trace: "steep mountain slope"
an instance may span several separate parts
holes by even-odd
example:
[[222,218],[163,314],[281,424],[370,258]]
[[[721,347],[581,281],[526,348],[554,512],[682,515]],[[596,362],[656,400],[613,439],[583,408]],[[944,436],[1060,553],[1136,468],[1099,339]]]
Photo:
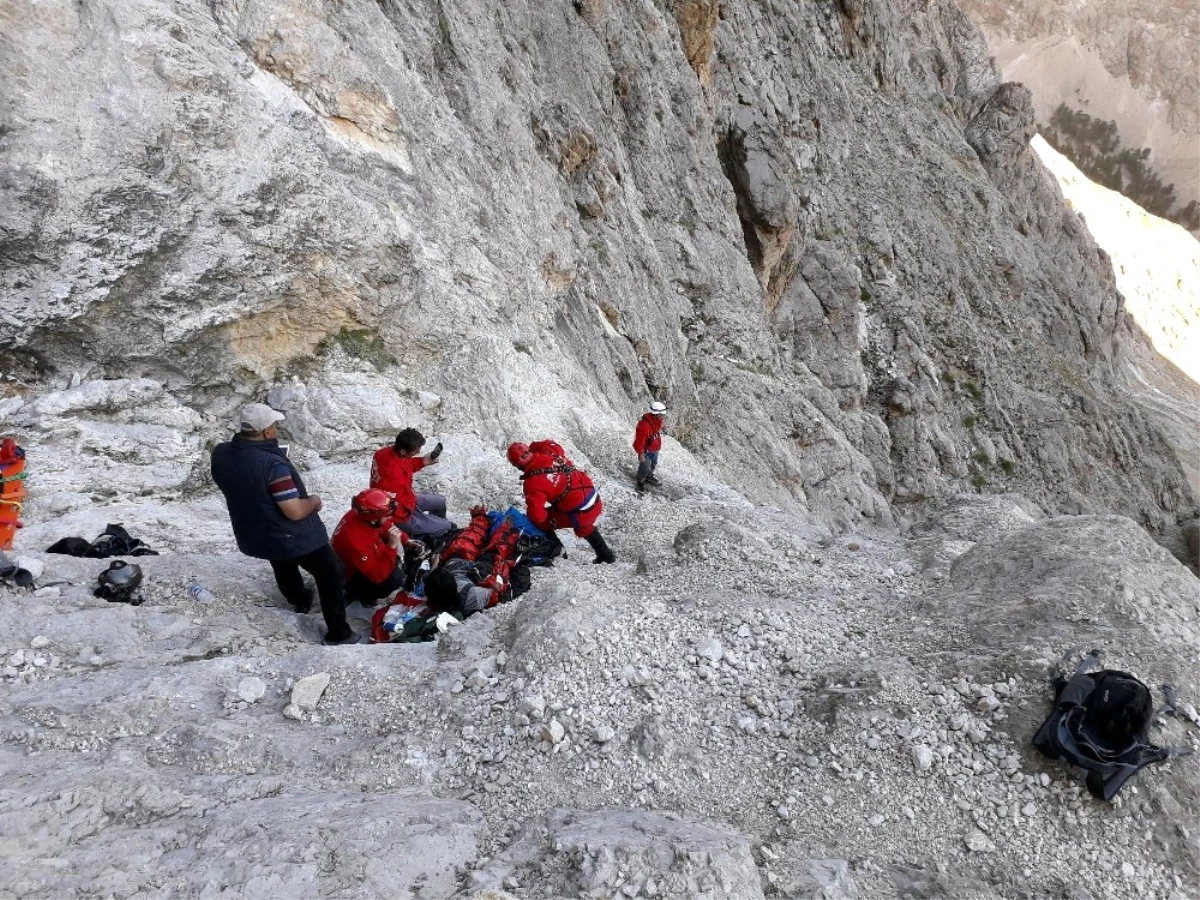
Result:
[[[783,503],[830,523],[890,522],[924,500],[962,489],[1019,489],[1050,510],[1124,512],[1152,529],[1171,528],[1195,503],[1170,447],[1119,391],[1120,344],[1139,340],[1126,320],[1106,261],[1027,150],[1033,120],[1027,92],[999,84],[980,37],[953,3],[722,4],[701,0],[673,3],[515,3],[490,11],[469,3],[107,2],[7,14],[2,41],[7,75],[2,256],[9,326],[3,338],[13,397],[3,407],[37,444],[42,412],[21,399],[78,379],[145,376],[161,383],[164,401],[199,412],[163,420],[136,408],[120,415],[199,443],[221,432],[229,409],[274,382],[306,445],[321,451],[361,448],[417,404],[418,389],[445,396],[438,424],[498,443],[536,428],[575,429],[576,414],[621,420],[653,392],[672,402],[682,439],[755,499]],[[546,388],[538,410],[516,405],[510,383],[532,379]],[[356,359],[380,369],[383,388],[366,391]],[[77,437],[103,455],[106,441]]]
[[[752,506],[712,480],[671,440],[662,465],[663,495],[639,496],[618,479],[601,479],[607,531],[621,561],[595,567],[584,544],[564,535],[570,558],[534,572],[531,593],[453,628],[435,644],[322,647],[319,616],[295,616],[276,594],[268,566],[234,553],[228,538],[211,553],[191,540],[188,522],[206,532],[221,513],[210,496],[182,504],[138,498],[130,527],[169,553],[135,560],[147,574],[142,607],[98,601],[89,592],[106,561],[29,553],[47,567],[34,594],[0,585],[0,713],[1,893],[31,898],[106,892],[115,896],[526,898],[980,897],[1193,897],[1200,885],[1194,814],[1200,788],[1194,756],[1141,772],[1111,806],[1088,797],[1075,770],[1038,755],[1028,740],[1050,707],[1049,670],[1076,646],[1103,648],[1107,664],[1180,689],[1181,716],[1160,718],[1151,735],[1164,744],[1199,747],[1200,582],[1127,518],[1085,516],[1044,519],[1021,498],[961,496],[936,505],[909,538],[882,529],[839,536],[785,512]],[[519,488],[501,460],[450,434],[443,464],[421,480],[448,491],[455,516],[480,499],[500,508]],[[336,510],[361,486],[366,461],[310,471]],[[215,598],[197,602],[186,587],[199,579]]]
[[[1033,113],[1025,90],[998,82],[979,34],[949,1],[838,0],[834,2],[350,0],[88,0],[0,8],[0,285],[1,420],[29,448],[31,477],[19,552],[41,575],[33,590],[0,584],[0,894],[24,897],[764,897],[1188,897],[1200,892],[1194,758],[1141,773],[1114,806],[1090,800],[1075,773],[1034,753],[1028,738],[1049,707],[1049,670],[1075,646],[1104,648],[1109,664],[1179,688],[1182,709],[1153,729],[1159,742],[1200,747],[1200,582],[1138,526],[1176,537],[1196,503],[1168,417],[1196,388],[1154,376],[1133,396],[1134,374],[1165,364],[1124,309],[1110,263],[1029,149]],[[323,647],[320,620],[285,608],[265,564],[237,554],[206,454],[244,400],[265,396],[287,412],[293,456],[333,520],[365,482],[370,450],[408,424],[445,439],[446,453],[420,486],[444,491],[459,522],[471,505],[520,502],[519,482],[501,454],[505,440],[553,434],[597,477],[616,565],[594,566],[580,541],[519,600],[468,620],[432,644]],[[107,604],[90,593],[106,562],[42,553],[52,540],[119,521],[164,554],[143,559],[145,605]],[[632,417],[651,393],[671,403],[660,493],[638,496],[629,482]]]

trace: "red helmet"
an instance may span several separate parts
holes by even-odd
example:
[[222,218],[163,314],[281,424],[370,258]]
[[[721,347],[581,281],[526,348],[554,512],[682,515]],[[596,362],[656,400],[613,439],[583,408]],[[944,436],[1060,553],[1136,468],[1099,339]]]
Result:
[[352,501],[352,508],[362,518],[368,522],[373,523],[378,522],[394,514],[396,510],[396,501],[394,495],[377,488],[363,491],[356,495]]
[[517,442],[510,444],[507,450],[507,459],[514,467],[523,468],[531,458],[532,455],[528,444]]

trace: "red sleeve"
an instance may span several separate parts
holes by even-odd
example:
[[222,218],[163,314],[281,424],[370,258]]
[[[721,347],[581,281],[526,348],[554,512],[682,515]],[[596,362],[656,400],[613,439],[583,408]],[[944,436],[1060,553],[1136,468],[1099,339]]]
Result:
[[643,419],[639,419],[636,427],[633,445],[634,450],[640,455],[645,451],[646,444],[650,436],[650,425]]
[[397,551],[377,538],[373,544],[359,552],[356,564],[359,571],[372,583],[380,583],[387,579],[395,569],[398,557]]
[[[389,529],[393,527],[397,527],[403,521],[398,515],[385,520],[379,529],[381,535],[386,534]],[[407,544],[415,539],[402,530],[400,532],[402,546]]]
[[383,541],[381,534],[367,527],[356,527],[355,521],[347,521],[352,514],[347,514],[335,531],[332,542],[335,551],[347,569],[347,577],[356,570],[373,583],[381,583],[393,572],[398,559],[398,552]]
[[385,478],[385,468],[386,464],[381,457],[388,448],[383,448],[374,454],[371,468],[369,484],[369,488],[381,488],[386,489],[383,485]]
[[543,488],[539,487],[535,480],[531,479],[525,482],[524,487],[527,508],[526,515],[533,525],[544,531],[552,530],[550,526],[550,518],[547,506],[550,498]]

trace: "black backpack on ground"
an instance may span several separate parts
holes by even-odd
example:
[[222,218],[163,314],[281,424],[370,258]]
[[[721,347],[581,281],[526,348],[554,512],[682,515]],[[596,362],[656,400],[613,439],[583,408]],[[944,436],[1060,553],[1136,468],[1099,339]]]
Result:
[[160,555],[143,541],[133,537],[119,524],[109,524],[103,533],[90,543],[80,537],[69,537],[61,539],[47,548],[46,552],[89,558],[107,558],[115,556],[135,556]]
[[1053,710],[1033,739],[1034,747],[1052,759],[1062,758],[1088,771],[1086,783],[1089,792],[1099,799],[1110,801],[1133,774],[1148,765],[1191,752],[1190,748],[1163,748],[1150,743],[1149,730],[1153,714],[1153,702],[1150,689],[1133,675],[1117,670],[1088,671],[1099,662],[1098,652],[1094,651],[1078,665],[1070,680],[1059,675],[1054,681],[1056,696]]

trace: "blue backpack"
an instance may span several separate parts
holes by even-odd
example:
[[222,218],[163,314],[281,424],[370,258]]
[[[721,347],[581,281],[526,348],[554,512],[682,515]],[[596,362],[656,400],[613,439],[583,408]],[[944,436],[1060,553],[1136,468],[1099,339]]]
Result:
[[563,554],[564,547],[553,531],[547,533],[536,527],[523,512],[511,505],[506,512],[491,511],[488,515],[493,530],[507,518],[520,533],[515,549],[522,560],[530,565],[541,566],[551,566],[555,558]]

